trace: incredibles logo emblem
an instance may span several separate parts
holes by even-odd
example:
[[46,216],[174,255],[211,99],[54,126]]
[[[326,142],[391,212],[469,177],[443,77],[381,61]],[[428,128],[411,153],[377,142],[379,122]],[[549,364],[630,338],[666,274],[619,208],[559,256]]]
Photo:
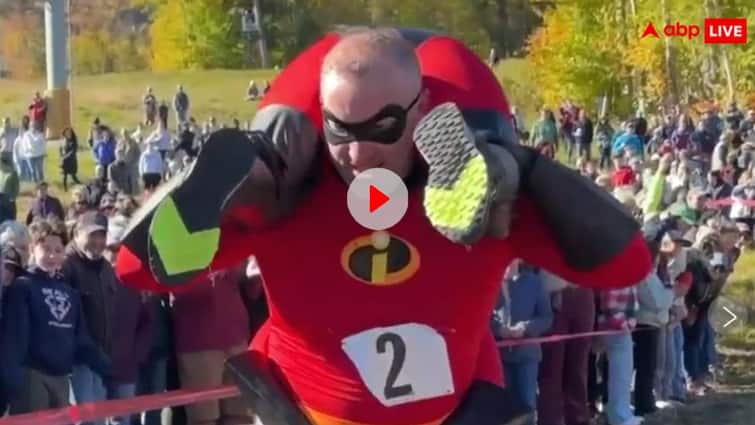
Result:
[[344,270],[353,278],[367,284],[381,286],[394,285],[402,283],[412,277],[420,267],[420,257],[416,248],[406,241],[382,231],[371,234],[357,238],[349,242],[344,248],[341,255],[341,263]]

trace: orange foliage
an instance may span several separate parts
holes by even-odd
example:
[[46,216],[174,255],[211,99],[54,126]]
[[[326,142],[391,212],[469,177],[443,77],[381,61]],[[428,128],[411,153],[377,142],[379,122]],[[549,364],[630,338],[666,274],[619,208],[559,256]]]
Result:
[[44,28],[38,15],[17,12],[9,15],[0,21],[0,26],[2,30],[2,37],[0,37],[0,52],[8,72],[14,78],[30,78],[38,76],[43,70],[39,60],[44,54],[43,45],[44,41]]

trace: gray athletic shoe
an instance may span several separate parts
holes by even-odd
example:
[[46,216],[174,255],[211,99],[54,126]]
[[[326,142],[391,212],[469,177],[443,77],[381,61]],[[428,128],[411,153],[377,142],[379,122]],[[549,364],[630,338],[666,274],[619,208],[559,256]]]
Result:
[[417,148],[429,166],[429,174],[424,196],[424,206],[426,214],[432,224],[440,233],[453,242],[467,245],[476,242],[486,234],[491,206],[495,197],[497,179],[486,155],[478,146],[474,135],[465,122],[461,110],[453,103],[444,103],[436,107],[418,123],[414,133],[414,138]]

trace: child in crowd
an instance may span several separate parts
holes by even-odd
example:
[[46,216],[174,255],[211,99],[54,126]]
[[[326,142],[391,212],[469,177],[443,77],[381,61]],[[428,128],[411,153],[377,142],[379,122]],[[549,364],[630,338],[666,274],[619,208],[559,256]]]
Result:
[[139,163],[139,172],[142,178],[144,189],[148,191],[152,191],[160,184],[165,168],[164,160],[157,143],[149,143],[141,156]]
[[658,226],[653,223],[648,223],[644,229],[649,250],[655,261],[656,269],[650,276],[637,287],[637,291],[639,306],[637,313],[637,325],[638,331],[633,333],[634,347],[634,362],[635,372],[634,397],[635,415],[644,416],[652,413],[657,410],[654,392],[654,383],[656,371],[659,339],[659,328],[667,325],[669,312],[673,299],[673,295],[668,277],[667,265],[660,253],[661,245],[673,245],[681,239],[677,234],[669,235],[668,230],[672,225],[668,222]]
[[[538,274],[530,267],[524,264],[520,260],[516,260],[507,268],[502,285],[502,293],[492,319],[492,329],[496,339],[501,340],[537,337],[546,332],[552,324],[553,316],[549,297]],[[537,406],[538,375],[539,365],[542,355],[539,343],[500,349],[507,384],[531,410],[535,410]]]
[[83,320],[80,295],[63,280],[60,271],[64,260],[65,230],[63,225],[43,219],[33,222],[30,227],[32,256],[36,265],[29,269],[28,273],[18,278],[9,288],[6,295],[2,325],[1,360],[4,385],[9,397],[11,414],[27,413],[45,409],[65,407],[69,404],[69,376],[75,363],[85,363],[102,375],[109,374],[109,359],[97,348],[87,332]]
[[129,194],[136,193],[136,188],[137,182],[132,180],[133,174],[131,165],[126,163],[125,158],[126,153],[124,148],[119,147],[119,148],[115,150],[115,161],[109,165],[107,176],[108,176],[108,184],[112,183],[118,190]]

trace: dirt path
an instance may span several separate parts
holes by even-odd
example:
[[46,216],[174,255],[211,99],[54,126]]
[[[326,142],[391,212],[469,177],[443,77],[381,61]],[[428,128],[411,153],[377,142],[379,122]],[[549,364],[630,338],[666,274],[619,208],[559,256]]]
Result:
[[724,366],[724,375],[721,379],[721,384],[716,386],[714,393],[695,400],[687,405],[678,408],[662,410],[645,420],[644,425],[750,425],[755,424],[755,352],[721,349],[720,353]]

